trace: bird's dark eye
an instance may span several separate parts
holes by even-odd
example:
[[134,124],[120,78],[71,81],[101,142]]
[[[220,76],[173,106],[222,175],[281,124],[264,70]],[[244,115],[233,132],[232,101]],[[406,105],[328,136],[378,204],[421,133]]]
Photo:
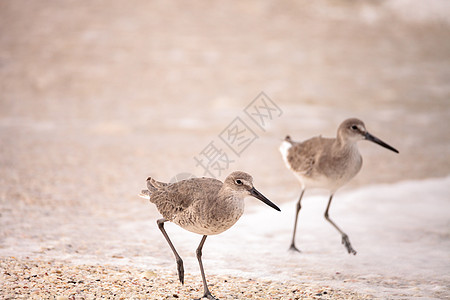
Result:
[[351,128],[352,130],[356,130],[359,128],[355,125],[352,125]]
[[236,179],[238,180],[235,180],[235,183],[238,185],[242,185],[243,183],[240,179]]

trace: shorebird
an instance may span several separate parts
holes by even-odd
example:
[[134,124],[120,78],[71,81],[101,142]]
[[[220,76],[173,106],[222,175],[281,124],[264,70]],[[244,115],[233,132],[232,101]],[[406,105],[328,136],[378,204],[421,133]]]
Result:
[[397,153],[400,153],[394,148],[372,135],[367,131],[364,124],[361,120],[354,118],[350,118],[341,123],[338,129],[336,138],[324,138],[320,135],[301,142],[295,142],[287,135],[280,147],[280,151],[287,168],[293,171],[301,185],[301,193],[296,205],[296,210],[293,234],[290,249],[296,251],[300,252],[295,245],[295,239],[298,217],[299,212],[301,208],[301,201],[306,188],[323,188],[330,191],[330,195],[327,207],[324,216],[327,221],[338,230],[342,237],[342,243],[346,248],[349,254],[356,255],[356,251],[353,249],[347,234],[342,231],[330,218],[328,213],[333,196],[337,189],[344,185],[360,171],[362,164],[362,158],[358,150],[357,143],[360,140],[369,140]]
[[204,289],[204,295],[200,298],[216,299],[209,291],[201,258],[203,246],[208,235],[220,234],[234,225],[244,212],[244,197],[253,196],[276,210],[281,211],[278,207],[254,188],[252,176],[244,172],[236,171],[228,176],[223,183],[215,178],[193,178],[173,183],[165,183],[159,182],[150,177],[147,180],[147,190],[143,190],[140,196],[149,199],[151,203],[155,204],[163,218],[157,220],[157,224],[170,247],[176,259],[178,276],[181,283],[184,284],[184,271],[183,262],[176,250],[164,228],[164,223],[170,221],[189,231],[199,234],[203,236],[196,251],[196,255],[199,263]]

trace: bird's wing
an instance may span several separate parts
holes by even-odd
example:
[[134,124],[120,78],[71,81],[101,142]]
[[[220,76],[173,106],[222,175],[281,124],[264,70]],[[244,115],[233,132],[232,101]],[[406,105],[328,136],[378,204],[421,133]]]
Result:
[[149,191],[150,190],[142,190],[140,194],[139,195],[140,197],[145,199],[150,200],[150,195],[151,195]]
[[159,212],[168,220],[173,220],[177,214],[181,213],[184,211],[196,201],[203,201],[212,196],[211,190],[217,190],[216,195],[222,186],[222,182],[218,180],[213,180],[210,178],[194,178],[181,181],[175,183],[166,185],[156,190],[151,196],[151,202],[155,203]]
[[150,194],[155,191],[169,185],[168,183],[165,183],[157,181],[154,179],[150,177],[148,177],[147,180],[147,187],[150,193]]
[[153,193],[159,189],[164,188],[164,187],[170,185],[167,183],[165,183],[157,181],[154,179],[150,177],[148,177],[146,181],[147,185],[147,190],[141,190],[141,193],[138,195],[142,198],[152,201],[151,198]]
[[300,143],[293,142],[292,146],[289,150],[287,159],[292,170],[299,173],[303,174],[307,176],[311,176],[315,166],[317,162],[317,158],[323,148],[323,144],[327,142],[327,139],[325,139],[320,136],[312,138]]

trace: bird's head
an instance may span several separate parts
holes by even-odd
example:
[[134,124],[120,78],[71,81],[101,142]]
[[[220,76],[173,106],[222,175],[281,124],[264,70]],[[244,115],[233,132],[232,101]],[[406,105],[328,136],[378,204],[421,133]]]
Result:
[[338,139],[341,139],[349,141],[367,140],[371,141],[375,143],[394,152],[399,153],[396,149],[374,136],[369,133],[366,129],[364,122],[356,118],[350,118],[341,123],[338,129]]
[[236,171],[232,173],[225,179],[224,184],[227,188],[232,190],[236,194],[242,197],[251,196],[255,197],[276,210],[280,211],[280,209],[273,203],[253,187],[253,180],[252,176],[244,172],[240,171]]
[[365,139],[365,135],[367,132],[365,125],[362,121],[356,118],[350,118],[341,123],[341,124],[338,129],[338,137],[348,140],[356,141]]

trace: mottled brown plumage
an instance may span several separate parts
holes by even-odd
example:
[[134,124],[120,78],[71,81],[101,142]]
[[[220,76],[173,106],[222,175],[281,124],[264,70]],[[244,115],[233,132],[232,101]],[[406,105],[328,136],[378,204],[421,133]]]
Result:
[[204,235],[197,250],[197,256],[201,270],[204,288],[204,298],[215,299],[211,294],[207,286],[206,280],[201,259],[202,248],[207,236],[221,233],[234,225],[244,212],[244,197],[252,196],[262,201],[275,209],[280,210],[277,206],[268,200],[253,187],[253,178],[245,172],[237,171],[232,173],[225,179],[224,183],[214,178],[193,178],[170,184],[159,182],[149,177],[147,181],[147,190],[142,191],[141,196],[150,200],[157,208],[163,217],[157,221],[159,227],[176,257],[180,282],[184,283],[184,274],[183,261],[176,251],[163,226],[164,222],[170,221],[189,231]]
[[336,138],[324,138],[321,136],[311,138],[302,142],[294,142],[289,135],[287,136],[280,147],[281,153],[287,167],[292,170],[301,183],[302,191],[299,199],[297,203],[297,208],[293,236],[290,249],[299,251],[295,245],[295,240],[296,226],[298,218],[298,213],[301,207],[301,199],[306,188],[323,188],[329,190],[331,194],[325,214],[325,218],[342,234],[342,242],[349,253],[356,254],[356,252],[351,245],[347,235],[329,218],[328,213],[332,198],[337,189],[344,185],[356,175],[360,171],[362,164],[362,159],[357,146],[357,141],[365,139],[376,143],[386,148],[398,153],[398,151],[382,141],[368,133],[363,122],[355,118],[345,120],[339,127]]

